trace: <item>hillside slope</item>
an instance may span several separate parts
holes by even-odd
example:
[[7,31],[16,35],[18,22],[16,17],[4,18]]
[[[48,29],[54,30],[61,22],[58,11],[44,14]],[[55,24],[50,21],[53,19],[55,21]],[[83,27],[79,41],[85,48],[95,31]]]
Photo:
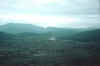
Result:
[[71,37],[71,39],[75,40],[84,41],[100,41],[100,29],[96,29],[94,30],[93,30],[81,32]]

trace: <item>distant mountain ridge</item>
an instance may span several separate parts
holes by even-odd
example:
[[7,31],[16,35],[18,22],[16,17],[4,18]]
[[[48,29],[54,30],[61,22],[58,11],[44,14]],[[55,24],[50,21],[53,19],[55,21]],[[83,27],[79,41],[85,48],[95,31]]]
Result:
[[26,39],[30,38],[34,39],[32,38],[37,39],[35,38],[40,39],[49,39],[51,37],[55,37],[56,39],[65,40],[73,40],[77,41],[75,40],[80,41],[99,41],[100,39],[100,29],[92,29],[94,30],[90,29],[91,30],[87,29],[89,30],[82,29],[78,29],[68,28],[63,28],[49,27],[45,29],[45,28],[38,26],[37,26],[30,24],[26,24],[12,23],[7,23],[9,24],[2,25],[0,26],[1,38],[3,36],[8,39],[10,37],[16,37],[12,35],[14,34],[18,37],[16,38],[28,38]]
[[18,33],[31,32],[41,33],[42,32],[61,32],[65,31],[63,32],[68,31],[68,32],[71,31],[76,31],[78,29],[68,28],[62,28],[50,27],[46,28],[46,29],[40,26],[32,25],[33,24],[28,24],[14,23],[10,23],[6,24],[0,26],[0,31],[4,32],[13,33]]
[[71,39],[79,41],[100,41],[100,29],[96,29],[92,30],[81,32],[71,37]]
[[9,24],[1,25],[0,27],[0,31],[11,33],[17,33],[30,32],[38,32],[36,33],[42,32],[43,28],[39,26],[37,26],[30,24],[26,24],[14,23],[7,23]]
[[68,37],[74,34],[78,33],[82,31],[81,29],[65,28],[63,28],[51,27],[45,28],[38,26],[30,24],[26,24],[14,23],[7,23],[9,24],[1,25],[0,27],[0,31],[3,32],[14,34],[18,35],[16,36],[25,37],[29,37],[34,36],[36,39],[36,37],[46,39],[52,37],[54,37],[58,39],[65,36]]

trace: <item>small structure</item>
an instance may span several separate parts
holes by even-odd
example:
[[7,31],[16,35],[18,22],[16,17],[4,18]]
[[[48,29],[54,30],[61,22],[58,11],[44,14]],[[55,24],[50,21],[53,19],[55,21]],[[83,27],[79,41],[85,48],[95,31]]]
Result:
[[54,37],[50,37],[49,40],[56,40],[56,38]]

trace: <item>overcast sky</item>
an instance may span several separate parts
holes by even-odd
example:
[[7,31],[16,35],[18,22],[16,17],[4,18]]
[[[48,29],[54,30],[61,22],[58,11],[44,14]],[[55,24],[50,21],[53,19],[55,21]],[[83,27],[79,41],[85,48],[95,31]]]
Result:
[[99,5],[100,7],[100,1],[98,0],[0,0],[0,24],[4,24],[9,22],[16,23],[29,23],[43,26],[44,27],[52,26],[59,27],[77,27],[81,28],[86,27],[90,27],[94,26],[95,27],[99,27],[100,23],[100,14],[99,9],[100,9]]

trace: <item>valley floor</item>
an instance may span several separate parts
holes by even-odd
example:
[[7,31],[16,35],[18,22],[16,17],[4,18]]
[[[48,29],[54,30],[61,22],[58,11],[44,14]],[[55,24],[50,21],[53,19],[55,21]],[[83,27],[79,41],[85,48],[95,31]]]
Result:
[[[77,41],[61,40],[32,40],[28,41],[22,40],[18,41],[12,40],[8,41],[6,39],[3,43],[2,41],[3,45],[1,46],[0,47],[0,64],[41,64],[39,65],[44,64],[55,64],[51,66],[57,66],[61,65],[64,66],[68,66],[66,65],[71,66],[96,66],[94,65],[99,66],[100,64],[100,54],[99,49],[100,51],[99,45],[100,43],[98,42],[81,42]],[[59,64],[59,65],[55,65],[58,64]]]

